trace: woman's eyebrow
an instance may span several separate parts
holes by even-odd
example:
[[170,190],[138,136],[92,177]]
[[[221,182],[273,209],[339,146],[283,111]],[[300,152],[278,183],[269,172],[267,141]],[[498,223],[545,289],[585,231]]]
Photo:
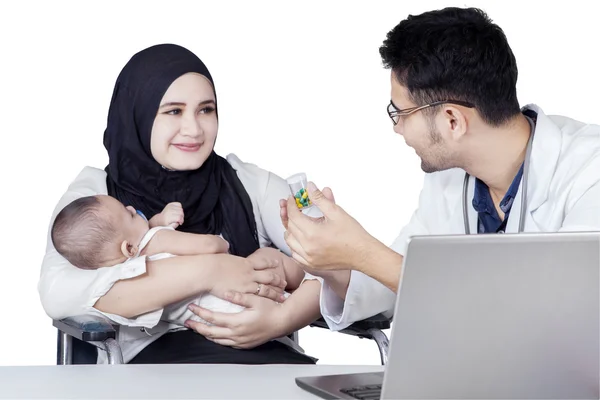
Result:
[[209,104],[214,104],[215,102],[214,100],[210,99],[206,100],[205,100],[199,103],[198,106],[201,106]]
[[[186,103],[180,102],[168,102],[163,104],[158,108],[161,108],[173,106],[185,107],[186,105]],[[205,100],[199,103],[198,105],[200,106],[208,104],[214,104],[214,100],[210,99],[209,100]]]
[[163,104],[158,108],[162,108],[172,106],[185,106],[185,103],[177,102],[168,102]]

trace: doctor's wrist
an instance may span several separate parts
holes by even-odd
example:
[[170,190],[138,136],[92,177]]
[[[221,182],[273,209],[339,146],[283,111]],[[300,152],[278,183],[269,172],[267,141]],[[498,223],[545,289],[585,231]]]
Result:
[[324,282],[340,299],[345,300],[351,277],[351,270],[332,270],[334,271],[329,271],[321,276]]
[[369,275],[369,271],[373,268],[374,261],[383,258],[384,256],[390,249],[373,237],[370,236],[360,241],[360,245],[354,246],[353,260],[349,266],[349,269],[358,271]]
[[379,241],[365,247],[365,251],[359,262],[356,266],[356,270],[378,281],[393,291],[397,293],[403,262],[403,256]]

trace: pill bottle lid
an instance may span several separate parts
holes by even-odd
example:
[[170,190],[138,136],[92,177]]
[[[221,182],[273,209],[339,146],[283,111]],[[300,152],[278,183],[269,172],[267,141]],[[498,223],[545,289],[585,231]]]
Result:
[[305,173],[298,173],[291,176],[286,179],[287,183],[290,184],[298,182],[306,182],[307,178]]

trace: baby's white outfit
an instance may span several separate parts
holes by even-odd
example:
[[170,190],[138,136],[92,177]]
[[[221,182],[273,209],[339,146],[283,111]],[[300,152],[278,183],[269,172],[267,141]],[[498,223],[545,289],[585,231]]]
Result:
[[[229,313],[235,313],[240,312],[245,308],[236,304],[232,303],[210,294],[206,293],[165,307],[162,315],[160,319],[164,321],[183,326],[186,320],[189,319],[209,324],[189,310],[187,306],[191,303],[214,312]],[[142,251],[158,231],[165,229],[173,230],[173,228],[168,226],[161,226],[150,229],[145,235],[140,243],[137,257]],[[158,260],[176,256],[169,253],[158,253],[158,254],[147,256],[147,260]]]

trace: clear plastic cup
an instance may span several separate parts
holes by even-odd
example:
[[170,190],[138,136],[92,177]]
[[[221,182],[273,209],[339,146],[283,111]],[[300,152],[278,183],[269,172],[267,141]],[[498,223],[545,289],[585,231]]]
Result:
[[291,176],[286,179],[290,189],[292,195],[294,196],[298,209],[303,210],[308,209],[312,207],[312,202],[308,196],[307,183],[307,178],[305,173],[299,173]]

